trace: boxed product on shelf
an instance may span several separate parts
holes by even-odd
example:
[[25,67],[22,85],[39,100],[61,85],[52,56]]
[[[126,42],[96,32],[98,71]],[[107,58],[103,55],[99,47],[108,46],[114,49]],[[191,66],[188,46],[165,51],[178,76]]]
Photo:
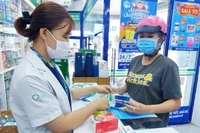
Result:
[[4,69],[8,68],[13,67],[19,64],[20,60],[21,59],[11,59],[13,60],[8,60],[4,61],[6,62],[6,68]]
[[102,60],[98,60],[97,63],[99,68],[98,73],[99,71],[99,77],[108,77],[109,75],[109,73],[107,61]]
[[2,56],[2,60],[5,60],[6,58],[6,52],[4,51],[1,52]]
[[6,62],[6,68],[10,68],[12,66],[12,62],[13,61],[9,60],[7,61]]
[[8,89],[10,85],[10,81],[11,83],[10,79],[9,79],[5,81],[5,88]]
[[6,69],[6,61],[3,61],[2,63],[3,69]]
[[13,70],[5,73],[4,74],[4,80],[10,79],[12,76],[14,71]]
[[6,59],[9,59],[13,57],[11,57],[12,55],[11,51],[6,51]]
[[[5,110],[9,108],[9,103],[8,105],[9,97],[9,89],[12,76],[15,66],[19,64],[23,50],[23,44],[21,44],[21,40],[19,34],[18,35],[13,25],[14,20],[18,17],[18,7],[22,7],[20,5],[21,3],[17,0],[3,0],[1,1],[0,20],[0,42],[1,58],[2,56],[1,62],[2,68],[1,72],[2,74],[2,78],[1,82],[2,86],[1,91],[0,91],[4,97],[0,97],[1,100],[2,98],[1,105],[1,110]],[[6,127],[0,127],[0,133],[3,132],[9,132],[14,133],[16,132],[11,132],[11,130],[7,129],[4,131],[5,128],[8,128]]]

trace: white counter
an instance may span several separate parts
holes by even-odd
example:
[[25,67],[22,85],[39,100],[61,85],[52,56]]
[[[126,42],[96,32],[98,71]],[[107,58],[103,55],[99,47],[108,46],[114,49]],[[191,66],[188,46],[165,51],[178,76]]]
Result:
[[[172,128],[160,128],[156,129],[150,129],[142,130],[138,130],[134,133],[178,133],[177,131]],[[93,132],[90,127],[90,123],[89,119],[85,121],[80,127],[75,130],[74,129],[74,133],[93,133]],[[72,104],[73,111],[78,109],[86,105],[86,103],[82,101],[74,101]],[[115,131],[113,132],[108,132],[111,133],[119,133],[119,131]],[[122,124],[120,123],[119,123],[120,125]]]
[[168,127],[164,128],[151,129],[139,130],[135,132],[137,133],[178,133],[175,129]]

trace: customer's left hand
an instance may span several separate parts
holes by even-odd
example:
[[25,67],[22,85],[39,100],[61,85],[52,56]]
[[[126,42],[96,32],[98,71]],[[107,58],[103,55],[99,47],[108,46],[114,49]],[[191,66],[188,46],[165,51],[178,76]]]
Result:
[[113,90],[107,85],[99,85],[101,86],[96,86],[95,88],[95,92],[102,94],[106,94],[113,93]]
[[129,113],[138,114],[144,114],[149,113],[148,105],[143,104],[135,101],[130,101],[126,102],[126,108],[122,110]]

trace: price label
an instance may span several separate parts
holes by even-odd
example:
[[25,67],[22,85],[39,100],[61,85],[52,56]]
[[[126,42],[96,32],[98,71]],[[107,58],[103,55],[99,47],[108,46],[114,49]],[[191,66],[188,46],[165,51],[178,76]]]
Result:
[[128,53],[120,52],[119,55],[118,62],[131,62],[132,57],[132,53]]

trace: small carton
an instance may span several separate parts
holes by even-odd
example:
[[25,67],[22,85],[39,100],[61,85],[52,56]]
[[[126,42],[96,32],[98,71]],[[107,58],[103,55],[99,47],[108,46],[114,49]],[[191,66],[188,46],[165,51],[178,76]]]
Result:
[[113,131],[118,130],[118,119],[111,113],[107,113],[103,114],[94,116],[91,116],[91,127],[94,133],[102,133],[109,132]]
[[111,107],[117,107],[117,108],[121,107],[125,107],[125,102],[128,102],[130,99],[130,97],[128,96],[116,94],[108,94],[107,96],[109,103]]
[[102,60],[98,60],[97,62],[99,69],[99,77],[109,77],[109,73],[107,61]]

